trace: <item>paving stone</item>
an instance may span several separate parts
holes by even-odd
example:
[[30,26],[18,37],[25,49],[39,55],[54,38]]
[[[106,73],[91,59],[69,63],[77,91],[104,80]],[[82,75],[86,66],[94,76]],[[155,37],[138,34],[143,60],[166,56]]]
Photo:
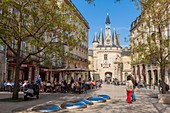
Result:
[[[24,113],[33,112],[30,110],[36,106],[46,104],[52,104],[61,105],[63,102],[76,100],[77,99],[86,98],[92,96],[96,96],[102,94],[110,95],[111,99],[104,103],[95,103],[95,104],[83,109],[63,109],[57,112],[60,113],[170,113],[170,105],[162,104],[158,103],[158,98],[154,98],[150,95],[155,94],[159,92],[151,89],[136,89],[135,92],[137,100],[131,104],[126,103],[126,93],[125,86],[118,86],[103,84],[102,88],[95,90],[91,90],[86,94],[70,94],[52,93],[54,94],[48,93],[41,93],[40,95],[40,99],[34,99],[30,101],[18,102],[19,103],[9,102],[1,102],[0,100],[0,107],[1,105],[0,113],[6,113],[17,112]],[[0,92],[0,99],[5,98],[11,97],[11,93],[5,92],[6,93]],[[19,95],[22,96],[22,94]]]

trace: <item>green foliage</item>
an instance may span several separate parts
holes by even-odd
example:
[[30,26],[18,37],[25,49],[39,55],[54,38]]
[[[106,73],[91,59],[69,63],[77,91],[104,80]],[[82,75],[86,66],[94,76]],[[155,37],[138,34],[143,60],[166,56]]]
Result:
[[[27,43],[27,47],[25,51],[29,56],[37,55],[39,53],[43,51],[43,57],[49,56],[47,58],[52,55],[50,55],[53,51],[58,52],[57,55],[62,53],[58,53],[63,51],[63,47],[62,43],[64,43],[68,45],[72,50],[76,45],[76,44],[80,43],[85,40],[84,32],[82,29],[78,29],[78,25],[74,24],[79,20],[77,16],[73,16],[72,20],[70,22],[70,16],[71,12],[75,12],[75,9],[65,4],[64,3],[59,5],[59,0],[52,0],[48,1],[44,0],[10,0],[3,0],[1,5],[2,13],[0,17],[1,22],[0,23],[0,37],[1,41],[7,45],[9,50],[13,52],[16,55],[23,49],[16,51],[18,48],[22,48],[22,43],[25,42]],[[30,49],[30,48],[35,46],[36,48],[34,52],[33,53]],[[16,48],[11,48],[15,41]],[[83,22],[79,21],[79,25]],[[54,46],[54,44],[57,44],[57,47]],[[26,60],[25,58],[24,61]]]
[[[19,69],[23,63],[31,62],[32,58],[36,56],[37,61],[41,61],[45,62],[48,66],[52,64],[52,62],[57,61],[63,60],[65,51],[64,49],[64,45],[69,46],[70,51],[78,44],[84,41],[86,37],[84,29],[80,28],[81,24],[83,25],[83,20],[79,19],[76,15],[78,14],[75,8],[70,4],[65,3],[61,3],[60,0],[2,0],[2,2],[0,5],[0,10],[2,10],[0,16],[0,42],[6,45],[10,53],[13,53],[13,57],[16,59],[16,63],[15,86],[13,96],[14,100],[18,98],[18,91],[19,73]],[[72,14],[72,19],[71,17]]]
[[[170,38],[167,32],[170,32],[168,31],[169,29],[168,28],[170,24],[170,10],[169,6],[170,2],[169,0],[139,0],[140,4],[142,8],[142,12],[140,16],[141,17],[138,17],[137,27],[138,29],[138,35],[137,39],[139,43],[133,46],[133,50],[138,56],[135,60],[134,62],[139,63],[151,64],[156,65],[160,67],[161,75],[161,80],[164,81],[165,79],[165,67],[167,63],[169,63],[170,50],[169,52],[170,45]],[[136,39],[134,38],[130,40],[132,41],[130,42],[135,42]],[[133,58],[137,55],[133,54],[132,57]],[[162,93],[165,93],[165,89],[164,90],[163,88]],[[140,33],[141,37],[139,35]],[[141,41],[142,43],[139,42]]]

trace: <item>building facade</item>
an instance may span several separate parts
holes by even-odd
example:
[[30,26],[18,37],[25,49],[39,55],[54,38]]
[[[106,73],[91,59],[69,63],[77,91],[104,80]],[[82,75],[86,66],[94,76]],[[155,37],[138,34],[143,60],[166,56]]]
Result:
[[[125,77],[123,77],[125,73],[121,73],[123,72],[123,62],[125,58],[123,60],[122,57],[122,48],[120,45],[120,35],[116,33],[115,29],[112,33],[111,28],[111,24],[110,19],[108,13],[107,15],[105,25],[105,31],[104,35],[102,29],[101,29],[98,37],[96,32],[94,38],[92,45],[93,47],[91,51],[92,51],[92,54],[89,54],[90,59],[91,61],[91,65],[90,63],[89,67],[91,71],[91,75],[94,80],[98,80],[101,79],[107,81],[105,80],[109,80],[111,81],[116,78],[117,79],[120,81],[124,81],[125,79]],[[130,70],[130,67],[129,68]]]
[[129,48],[127,47],[125,47],[122,51],[122,62],[123,66],[121,67],[123,67],[122,72],[122,80],[125,81],[126,81],[127,77],[127,76],[131,74],[131,53]]
[[2,45],[0,45],[0,90],[2,87],[3,80],[4,82],[6,79],[6,63],[7,59],[6,54],[6,48]]
[[[76,24],[77,26],[78,24],[78,29],[81,29],[85,34],[83,38],[83,42],[81,42],[77,44],[75,44],[75,46],[70,52],[69,46],[63,43],[63,58],[57,62],[52,62],[52,66],[48,66],[43,62],[39,63],[38,58],[33,56],[31,58],[31,62],[29,61],[24,62],[21,66],[19,79],[23,81],[24,80],[28,80],[29,82],[34,81],[39,74],[43,81],[45,80],[53,82],[55,80],[59,81],[66,80],[70,80],[72,76],[76,81],[80,78],[83,80],[88,80],[89,76],[88,76],[89,71],[88,66],[89,62],[88,61],[88,34],[89,26],[87,22],[80,12],[79,11],[71,1],[72,0],[62,0],[59,2],[62,2],[70,7],[71,7],[70,10],[71,14],[67,21],[72,21],[76,17],[78,20]],[[0,66],[0,70],[2,69],[2,71],[0,71],[0,79],[2,81],[6,80],[10,81],[14,80],[15,74],[16,62],[15,55],[7,48],[6,54],[3,53],[5,52],[0,50],[0,56],[2,56],[0,60],[2,66]],[[34,51],[35,47],[34,48],[28,43],[23,41],[21,45],[21,53],[23,56],[26,55],[25,50],[29,48],[32,51]],[[14,39],[11,44],[13,49],[16,49],[16,43]],[[11,9],[12,12],[17,12],[13,9]],[[4,60],[4,59],[6,55],[7,60]]]
[[59,82],[63,81],[64,80],[68,81],[71,80],[71,76],[75,81],[82,80],[88,80],[89,78],[89,72],[88,63],[89,65],[88,56],[88,33],[89,27],[88,23],[83,16],[76,7],[71,1],[72,0],[64,0],[62,1],[66,3],[64,4],[71,6],[74,10],[74,12],[71,12],[69,21],[72,21],[71,18],[74,17],[78,18],[76,25],[78,25],[78,29],[81,29],[85,34],[83,38],[84,38],[84,41],[80,43],[76,44],[76,46],[72,49],[70,51],[70,47],[67,45],[63,43],[63,50],[64,50],[63,54],[63,58],[59,61],[55,63],[54,61],[51,67],[47,67],[42,64],[39,69],[40,70],[39,72],[42,79],[43,80],[50,80],[51,82],[55,80]]
[[[132,56],[132,74],[136,77],[137,81],[142,81],[146,82],[147,85],[158,85],[159,80],[161,80],[160,72],[160,68],[158,64],[159,63],[150,63],[150,62],[146,64],[141,60],[139,58],[139,53],[134,51],[135,46],[137,46],[142,43],[148,43],[147,40],[148,35],[152,35],[155,30],[154,25],[149,25],[152,27],[146,27],[146,23],[142,22],[142,23],[140,22],[141,16],[140,16],[136,18],[136,20],[132,22],[130,31],[130,35]],[[170,84],[170,63],[167,63],[165,69],[165,81],[166,83]],[[165,38],[165,40],[168,35],[169,37],[170,28],[169,30],[170,26],[169,24],[162,33]],[[142,30],[144,29],[144,31],[143,32],[139,32],[142,31]],[[167,58],[170,59],[170,57]]]

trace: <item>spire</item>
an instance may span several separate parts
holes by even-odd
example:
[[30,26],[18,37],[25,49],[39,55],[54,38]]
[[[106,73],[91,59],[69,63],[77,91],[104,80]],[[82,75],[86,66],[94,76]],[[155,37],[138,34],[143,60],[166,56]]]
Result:
[[104,41],[103,35],[102,28],[100,29],[99,40],[99,45],[103,45]]
[[109,14],[107,12],[106,22],[104,23],[108,24],[112,23],[110,21]]
[[96,42],[98,42],[97,33],[95,31],[95,37],[94,35],[93,43]]
[[114,28],[112,36],[113,44],[116,45],[117,45],[117,36],[115,28]]

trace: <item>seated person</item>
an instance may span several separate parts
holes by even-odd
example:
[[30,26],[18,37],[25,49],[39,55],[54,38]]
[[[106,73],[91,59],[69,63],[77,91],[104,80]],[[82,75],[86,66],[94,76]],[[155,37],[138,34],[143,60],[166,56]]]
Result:
[[79,82],[76,82],[74,86],[74,92],[78,91],[80,95],[81,92],[81,88]]
[[66,85],[64,81],[62,81],[61,84],[61,91],[62,93],[66,93]]
[[96,82],[97,87],[101,87],[101,84],[103,84],[99,81]]
[[93,88],[97,87],[96,86],[96,83],[93,79],[90,83],[90,87]]
[[138,83],[137,87],[139,88],[143,88],[144,86],[143,82],[139,82],[141,83]]
[[47,81],[46,86],[46,93],[49,89],[50,92],[52,92],[52,88],[51,85],[52,85],[50,81]]

